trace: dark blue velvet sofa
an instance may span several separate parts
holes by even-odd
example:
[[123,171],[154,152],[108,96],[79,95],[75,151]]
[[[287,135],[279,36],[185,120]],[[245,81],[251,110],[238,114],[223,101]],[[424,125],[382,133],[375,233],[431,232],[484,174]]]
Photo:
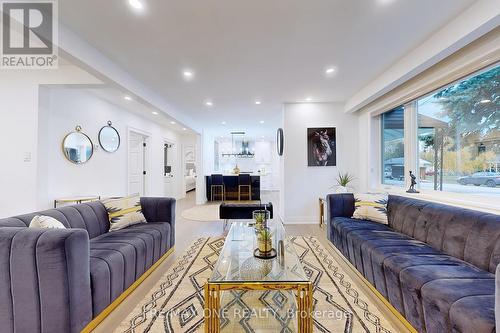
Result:
[[327,197],[328,213],[328,238],[343,254],[376,288],[419,332],[436,333],[488,333],[495,332],[495,271],[500,261],[500,216],[461,208],[398,196],[388,196],[388,225],[367,221],[353,219],[354,205],[354,194],[334,194]]
[[[175,200],[168,198],[141,198],[141,204],[147,223],[137,224],[121,230],[109,232],[109,221],[107,211],[101,202],[87,203],[4,219],[0,219],[0,332],[35,333],[78,333],[94,318],[116,299],[152,266],[156,262],[175,245]],[[44,215],[54,217],[65,225],[68,229],[39,229],[27,228],[34,215]]]

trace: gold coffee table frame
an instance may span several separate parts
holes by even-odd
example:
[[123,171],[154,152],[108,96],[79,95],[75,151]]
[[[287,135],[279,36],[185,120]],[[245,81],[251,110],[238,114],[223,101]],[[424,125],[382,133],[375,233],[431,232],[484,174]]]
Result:
[[205,333],[220,333],[220,303],[222,291],[237,290],[261,291],[274,290],[296,290],[298,329],[299,333],[313,333],[313,321],[312,317],[313,305],[313,286],[311,282],[269,282],[243,282],[239,283],[215,282],[207,282],[205,285]]

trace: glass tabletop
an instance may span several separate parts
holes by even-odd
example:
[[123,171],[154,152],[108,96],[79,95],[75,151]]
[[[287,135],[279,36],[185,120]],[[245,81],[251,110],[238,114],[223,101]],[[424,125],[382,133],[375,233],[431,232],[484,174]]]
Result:
[[234,222],[231,227],[225,240],[224,245],[209,282],[214,283],[271,282],[307,282],[309,280],[304,271],[293,245],[287,237],[282,223],[277,221],[268,221],[268,227],[271,233],[272,245],[273,249],[277,251],[277,257],[270,259],[261,259],[254,256],[254,251],[258,248],[257,231],[250,221],[243,222]]

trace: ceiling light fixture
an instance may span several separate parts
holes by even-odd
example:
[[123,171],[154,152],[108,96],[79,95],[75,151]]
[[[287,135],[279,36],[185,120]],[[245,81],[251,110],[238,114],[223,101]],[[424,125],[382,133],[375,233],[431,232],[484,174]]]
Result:
[[123,97],[125,98],[124,99],[128,101],[132,101],[132,97],[131,97],[127,95]]
[[184,78],[187,80],[189,80],[193,78],[194,77],[194,73],[190,70],[184,70],[183,73]]
[[175,125],[177,123],[174,121],[170,121],[170,124]]
[[482,104],[486,104],[491,102],[491,100],[489,99],[483,99],[485,100],[481,100],[480,103]]
[[266,121],[262,120],[261,119],[260,124],[264,124],[265,122]]
[[211,101],[206,101],[205,105],[209,107],[212,107],[213,106],[213,102]]
[[181,129],[184,131],[186,131],[188,129],[184,127],[184,128]]
[[226,121],[221,121],[223,122],[220,124],[225,125],[227,124]]
[[154,115],[158,115],[159,113],[155,111],[153,111],[152,114]]
[[141,10],[144,8],[144,4],[139,0],[130,0],[128,1],[130,6],[134,8],[134,9]]
[[261,101],[260,100],[256,100],[255,103],[256,105],[260,105],[261,103]]
[[326,75],[333,74],[335,72],[335,68],[331,67],[333,68],[330,68],[326,69],[325,73],[328,74]]
[[310,97],[308,97],[304,100],[307,102],[311,102],[312,100],[312,98]]

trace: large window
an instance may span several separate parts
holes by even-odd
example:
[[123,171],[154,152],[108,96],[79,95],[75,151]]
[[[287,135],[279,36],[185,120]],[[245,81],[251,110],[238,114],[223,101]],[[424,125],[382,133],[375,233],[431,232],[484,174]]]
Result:
[[[382,184],[402,185],[405,177],[404,169],[413,170],[418,179],[421,190],[430,190],[476,194],[500,197],[500,65],[446,87],[431,95],[422,97],[382,115]],[[412,133],[405,133],[404,126],[405,113],[407,119],[411,120],[406,129]],[[411,148],[406,150],[412,158],[404,158],[404,144]]]
[[383,184],[402,186],[404,185],[404,107],[401,106],[383,114],[382,117],[382,168],[383,172],[382,179]]
[[418,114],[418,135],[420,184],[421,188],[452,192],[467,193],[471,192],[485,194],[500,195],[500,66],[494,68],[452,85],[430,96],[420,98],[417,102]]

